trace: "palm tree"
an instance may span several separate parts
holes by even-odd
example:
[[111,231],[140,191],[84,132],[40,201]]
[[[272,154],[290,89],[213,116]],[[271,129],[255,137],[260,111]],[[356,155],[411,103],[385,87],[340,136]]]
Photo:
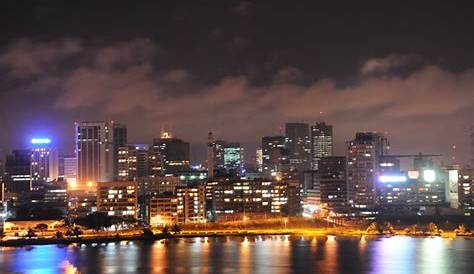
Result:
[[373,222],[367,227],[366,232],[366,233],[371,234],[377,234],[379,231],[377,224],[374,222]]
[[172,230],[175,235],[180,233],[181,231],[181,229],[178,224],[174,224],[172,228]]
[[391,223],[389,222],[388,221],[385,225],[383,233],[384,232],[386,234],[394,234],[394,229]]
[[56,231],[55,235],[56,239],[62,239],[63,237],[63,233],[60,231]]
[[162,234],[169,234],[169,228],[166,226],[164,226],[162,230]]
[[27,238],[31,238],[36,236],[36,234],[33,229],[29,228],[26,235],[24,236]]
[[431,235],[437,235],[439,234],[439,230],[436,224],[432,223],[429,223],[428,228],[430,236]]
[[76,238],[80,238],[79,237],[82,233],[82,232],[78,226],[75,226],[72,233]]

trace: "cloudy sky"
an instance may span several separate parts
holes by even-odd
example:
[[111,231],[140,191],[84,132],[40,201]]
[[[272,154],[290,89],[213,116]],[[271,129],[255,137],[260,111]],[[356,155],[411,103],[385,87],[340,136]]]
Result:
[[293,121],[313,122],[324,120],[334,125],[337,153],[343,153],[344,141],[351,139],[356,131],[379,131],[388,134],[395,153],[440,153],[450,160],[453,144],[457,145],[456,158],[463,163],[470,160],[469,129],[474,123],[474,22],[472,1],[451,1],[442,6],[430,1],[414,1],[407,5],[385,1],[347,1],[331,4],[318,4],[313,1],[170,1],[154,1],[147,4],[120,4],[126,1],[92,1],[88,5],[79,0],[76,4],[48,1],[4,1],[0,10],[0,101],[0,154],[25,146],[32,135],[50,135],[65,153],[72,153],[73,121],[111,119],[128,124],[130,142],[147,143],[157,136],[162,126],[170,128],[179,137],[193,143],[194,159],[203,159],[202,148],[210,128],[220,138],[244,143],[250,152],[258,145],[261,136],[281,133],[283,123]]

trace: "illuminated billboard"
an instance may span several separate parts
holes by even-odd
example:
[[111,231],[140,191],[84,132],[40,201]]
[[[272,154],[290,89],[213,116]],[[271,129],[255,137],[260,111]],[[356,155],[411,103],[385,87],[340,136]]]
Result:
[[398,174],[387,174],[379,176],[379,181],[383,183],[402,183],[407,181],[407,176]]

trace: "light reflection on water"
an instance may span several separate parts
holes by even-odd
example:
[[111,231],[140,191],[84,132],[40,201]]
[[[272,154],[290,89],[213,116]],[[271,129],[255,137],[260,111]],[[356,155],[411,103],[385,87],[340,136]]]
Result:
[[332,236],[324,237],[278,236],[257,236],[251,237],[192,238],[164,240],[151,244],[139,242],[125,242],[96,245],[64,246],[51,245],[13,248],[0,248],[0,273],[165,273],[262,273],[266,274],[293,273],[426,273],[432,274],[443,273],[469,273],[474,267],[474,241],[467,239],[461,239],[396,237],[384,238],[358,237],[346,238]]

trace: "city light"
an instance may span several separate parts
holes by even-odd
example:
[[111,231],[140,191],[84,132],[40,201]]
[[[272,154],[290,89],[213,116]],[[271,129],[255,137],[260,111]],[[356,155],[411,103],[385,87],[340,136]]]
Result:
[[32,138],[31,141],[32,144],[49,144],[51,143],[51,139],[47,138]]
[[425,182],[431,183],[435,181],[436,179],[436,174],[434,170],[424,170],[423,173],[423,178]]
[[382,175],[380,176],[379,177],[379,181],[383,183],[399,183],[406,182],[407,180],[407,176],[403,175]]
[[419,171],[415,170],[410,170],[412,171],[408,171],[408,178],[415,180],[419,178]]

